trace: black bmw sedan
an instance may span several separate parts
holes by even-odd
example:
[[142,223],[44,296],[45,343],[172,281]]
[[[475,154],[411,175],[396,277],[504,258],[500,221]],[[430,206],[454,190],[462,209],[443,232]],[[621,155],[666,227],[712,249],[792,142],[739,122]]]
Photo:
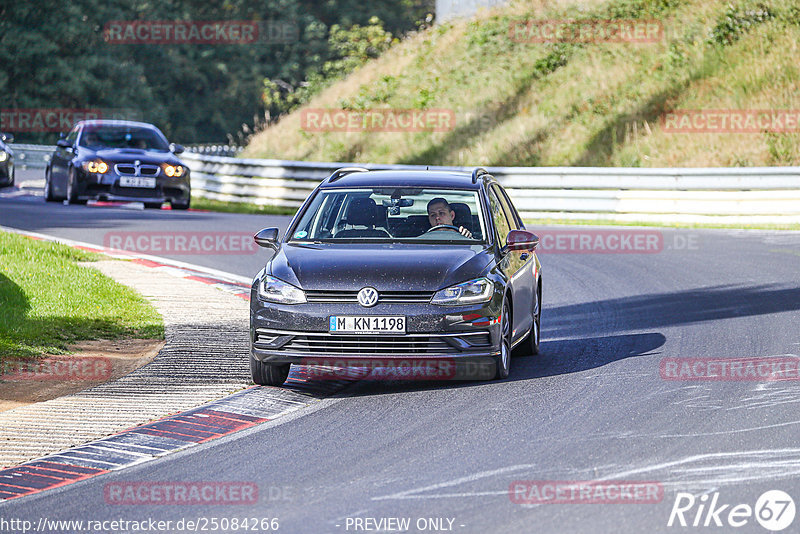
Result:
[[67,135],[60,139],[45,172],[45,199],[49,201],[65,199],[72,203],[81,204],[90,199],[108,201],[142,201],[146,207],[160,207],[165,202],[170,202],[173,209],[188,209],[190,205],[190,188],[189,169],[175,156],[183,152],[183,147],[169,143],[161,131],[153,125],[139,122],[114,120],[93,120],[78,122]]
[[535,250],[539,238],[527,230],[502,186],[482,168],[470,173],[435,171],[368,171],[356,167],[337,170],[314,190],[298,211],[281,239],[277,228],[264,229],[254,237],[257,243],[274,251],[266,266],[256,275],[251,290],[251,371],[255,384],[280,385],[286,380],[292,363],[318,367],[365,367],[373,371],[390,366],[422,366],[436,371],[422,376],[439,379],[507,378],[513,349],[536,355],[539,347],[541,304],[541,269]]
[[10,147],[6,144],[13,142],[14,137],[10,134],[2,133],[0,131],[0,187],[13,186],[15,181],[14,158],[14,154]]

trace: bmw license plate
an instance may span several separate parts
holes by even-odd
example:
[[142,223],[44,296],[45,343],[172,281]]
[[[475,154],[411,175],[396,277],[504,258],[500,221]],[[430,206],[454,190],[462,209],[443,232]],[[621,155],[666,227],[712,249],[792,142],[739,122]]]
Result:
[[404,316],[331,316],[329,323],[329,332],[334,333],[355,333],[359,334],[384,333],[405,333],[405,327],[406,321]]
[[119,180],[119,186],[124,187],[151,188],[151,189],[156,187],[156,179],[149,177],[135,177],[121,176]]

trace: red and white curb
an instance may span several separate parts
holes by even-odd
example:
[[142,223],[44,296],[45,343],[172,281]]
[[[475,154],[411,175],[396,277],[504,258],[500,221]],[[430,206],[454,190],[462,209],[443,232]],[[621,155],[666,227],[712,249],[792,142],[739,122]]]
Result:
[[[121,432],[8,468],[0,470],[0,502],[27,496],[51,489],[74,483],[155,459],[176,451],[186,449],[263,423],[297,410],[337,392],[347,385],[364,378],[369,372],[362,368],[337,370],[335,380],[311,380],[306,366],[293,366],[289,378],[281,388],[254,386],[212,402],[125,430]],[[91,252],[101,253],[113,258],[129,260],[164,273],[186,279],[206,283],[249,301],[250,280],[245,278],[180,262],[29,232],[0,227],[2,229],[35,239],[57,242]]]
[[31,495],[129,467],[217,439],[277,418],[306,406],[311,402],[329,396],[349,384],[362,378],[367,371],[355,369],[335,381],[309,382],[302,377],[302,371],[293,371],[283,388],[262,387],[256,386],[202,406],[149,423],[76,447],[13,467],[0,470],[0,502]]

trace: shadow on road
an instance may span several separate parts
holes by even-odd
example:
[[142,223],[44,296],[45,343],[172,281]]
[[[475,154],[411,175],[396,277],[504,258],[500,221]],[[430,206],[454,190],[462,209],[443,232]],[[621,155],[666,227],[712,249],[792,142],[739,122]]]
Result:
[[[666,343],[666,336],[656,330],[661,328],[734,318],[765,315],[800,309],[800,288],[772,284],[754,286],[726,285],[587,302],[544,309],[541,355],[512,358],[512,373],[508,381],[516,381],[568,374],[594,369],[625,359],[659,354],[658,349]],[[496,383],[484,381],[371,381],[348,393],[355,396],[446,388],[477,387]],[[613,322],[597,320],[599,312],[613,314]],[[621,333],[624,331],[646,331],[643,333]]]
[[[534,379],[549,376],[564,375],[601,367],[613,362],[633,357],[638,357],[652,354],[666,342],[665,336],[659,333],[642,333],[585,338],[563,339],[542,342],[540,355],[534,356],[512,358],[511,373],[510,377],[502,382],[510,382]],[[348,397],[449,388],[474,387],[494,384],[499,382],[491,381],[439,380],[435,381],[411,380],[374,380],[366,379],[359,382],[360,386],[345,393]]]
[[[800,287],[782,287],[776,284],[755,286],[725,285],[672,292],[633,296],[558,307],[544,310],[542,339],[592,335],[594,333],[605,336],[610,333],[607,325],[592,320],[598,309],[613,310],[618,331],[647,330],[724,319],[763,315],[800,309]],[[592,324],[602,325],[603,331],[593,332]]]

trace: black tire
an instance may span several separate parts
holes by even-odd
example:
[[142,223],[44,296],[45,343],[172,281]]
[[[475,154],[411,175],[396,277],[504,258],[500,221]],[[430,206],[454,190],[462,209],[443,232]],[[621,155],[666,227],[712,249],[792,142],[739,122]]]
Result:
[[506,300],[503,304],[503,309],[501,317],[501,338],[500,349],[501,353],[496,358],[496,372],[495,379],[504,379],[508,377],[510,372],[511,352],[511,319],[510,306]]
[[87,201],[78,199],[77,194],[75,187],[75,171],[72,167],[69,172],[67,187],[67,191],[66,198],[69,204],[76,204],[74,205],[86,204]]
[[280,386],[285,382],[289,374],[291,364],[270,364],[258,361],[250,354],[250,365],[253,382],[259,385],[263,385]]
[[171,208],[175,210],[188,210],[190,207],[190,199],[189,201],[188,199],[186,203],[173,203],[171,204]]
[[51,169],[47,168],[45,174],[44,198],[46,202],[52,202],[56,200],[52,192],[51,178],[50,174],[50,170]]
[[149,203],[144,203],[145,208],[148,209],[161,209],[163,203],[159,202],[147,202]]
[[537,307],[534,313],[534,319],[531,331],[528,334],[525,339],[516,346],[514,350],[514,356],[522,356],[535,355],[539,354],[540,350],[541,320],[541,291],[540,289],[537,301]]

